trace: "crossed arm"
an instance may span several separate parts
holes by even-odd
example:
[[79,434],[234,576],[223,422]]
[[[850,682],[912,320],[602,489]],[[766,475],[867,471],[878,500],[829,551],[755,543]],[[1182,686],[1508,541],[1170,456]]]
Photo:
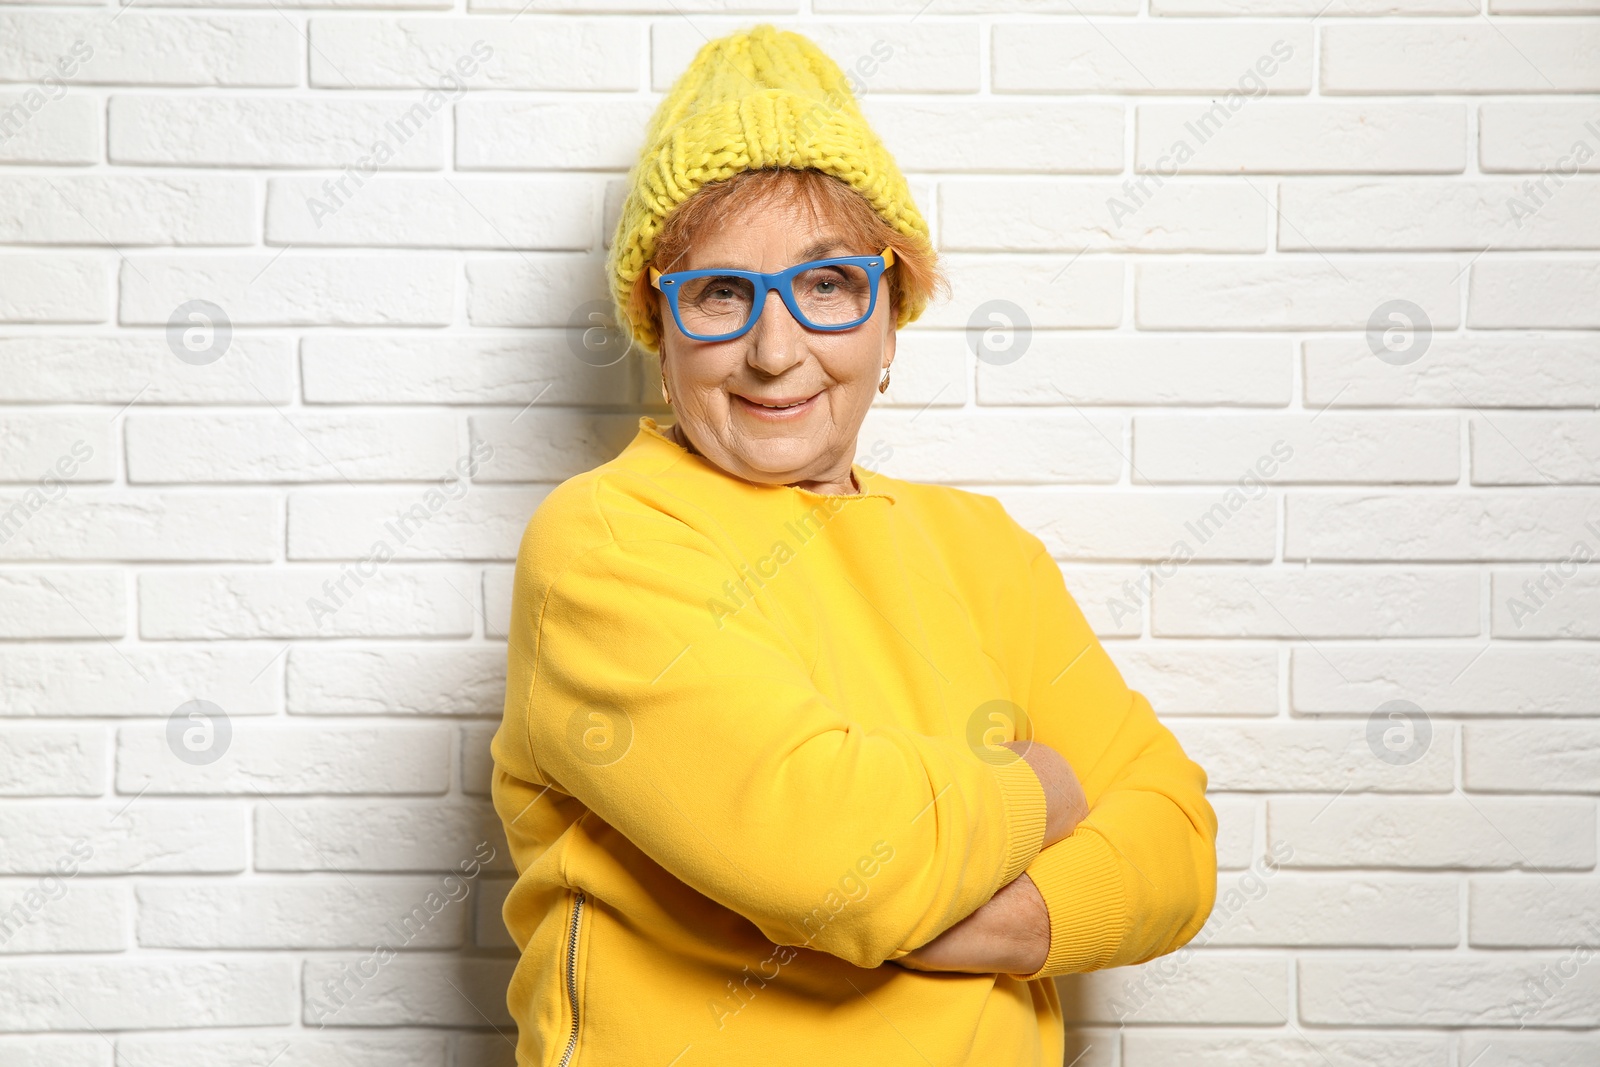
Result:
[[[922,947],[893,962],[913,970],[1030,975],[1042,968],[1048,956],[1051,940],[1049,915],[1042,894],[1025,872],[996,891],[987,903]],[[1069,835],[1089,810],[1080,782],[1065,759],[1055,750],[1036,742],[1016,741],[1003,744],[1027,763],[1043,785],[1047,803],[1046,846]]]

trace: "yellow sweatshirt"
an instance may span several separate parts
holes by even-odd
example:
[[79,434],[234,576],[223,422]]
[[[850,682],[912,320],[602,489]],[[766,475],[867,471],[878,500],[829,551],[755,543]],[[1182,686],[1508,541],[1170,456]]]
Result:
[[[681,448],[648,415],[619,457],[557,486],[528,522],[516,563],[504,719],[493,740],[493,794],[518,875],[502,913],[521,955],[508,991],[520,1066],[743,1064],[1059,1065],[1065,1036],[1052,975],[1142,962],[1180,947],[1202,928],[1215,898],[1215,819],[1203,772],[1121,676],[1091,631],[1045,547],[987,495],[895,479],[854,464],[862,494],[834,495],[748,482]],[[975,910],[1026,869],[1050,911],[1051,948],[1036,975],[927,973],[893,964]],[[1069,838],[1043,849],[1045,794],[1026,764],[991,746],[1027,736],[1060,750],[1079,776],[1093,811]]]

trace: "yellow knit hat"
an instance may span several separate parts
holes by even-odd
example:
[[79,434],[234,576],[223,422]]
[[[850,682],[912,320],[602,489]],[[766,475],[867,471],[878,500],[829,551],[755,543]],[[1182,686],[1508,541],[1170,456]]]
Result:
[[[762,24],[706,43],[655,112],[647,129],[645,151],[630,173],[629,188],[606,264],[620,323],[646,350],[658,352],[660,338],[648,320],[632,316],[629,296],[636,279],[650,262],[657,236],[668,216],[702,186],[747,170],[777,167],[820,170],[843,180],[863,194],[876,212],[914,244],[931,245],[929,231],[893,158],[868,125],[840,68],[806,36]],[[927,301],[910,294],[897,310],[898,328],[917,319]]]

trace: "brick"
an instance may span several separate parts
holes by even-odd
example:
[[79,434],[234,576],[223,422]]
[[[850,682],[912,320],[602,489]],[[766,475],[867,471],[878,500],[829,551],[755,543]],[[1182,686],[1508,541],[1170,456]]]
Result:
[[1287,1018],[1290,983],[1287,956],[1215,952],[1195,953],[1182,951],[1142,965],[1066,975],[1058,980],[1065,1023],[1124,1023],[1140,1024],[1275,1025]]
[[[125,886],[108,882],[73,878],[54,873],[38,879],[0,879],[0,954],[58,954],[88,952],[118,952],[129,948],[130,909]],[[7,1056],[6,1043],[0,1042],[0,1062],[10,1067],[14,1061]]]
[[1171,726],[1189,757],[1207,769],[1208,789],[1245,792],[1449,792],[1455,783],[1454,726],[1440,723],[1426,752],[1414,764],[1393,765],[1374,758],[1367,741],[1366,722],[1268,722],[1243,724],[1175,720]]
[[[1015,7],[1006,0],[812,0],[811,11],[818,13],[837,14],[878,13],[914,16],[925,14],[1011,14]],[[1035,0],[1026,8],[1030,14],[1054,13],[1065,14],[1137,14],[1141,5],[1135,0],[1086,0],[1081,5],[1072,0]],[[1096,1067],[1085,1062],[1084,1067]]]
[[1498,101],[1484,103],[1479,109],[1479,167],[1486,172],[1524,172],[1551,171],[1549,186],[1559,191],[1557,183],[1579,172],[1600,172],[1600,106],[1584,101],[1540,100],[1536,102]]
[[1492,1048],[1504,1067],[1588,1067],[1594,1057],[1594,1035],[1587,1033],[1541,1033],[1531,1030],[1513,1032],[1501,1030],[1478,1034],[1462,1034],[1458,1063],[1468,1064],[1480,1059]]
[[130,483],[379,481],[432,479],[449,472],[457,457],[458,426],[453,414],[414,412],[402,420],[386,414],[304,411],[306,410],[212,414],[130,414],[124,421]]
[[1216,15],[1257,17],[1271,15],[1299,15],[1330,18],[1360,16],[1404,15],[1442,15],[1475,16],[1481,11],[1476,0],[1152,0],[1152,13],[1159,15]]
[[461,775],[462,791],[469,795],[487,797],[491,796],[491,784],[495,768],[490,750],[490,744],[499,724],[476,724],[462,727],[459,732],[461,744]]
[[110,424],[98,415],[70,413],[35,414],[23,411],[0,409],[0,482],[19,483],[34,482],[49,474],[52,483],[109,483],[114,477]]
[[631,360],[588,353],[579,328],[541,330],[506,338],[379,336],[316,334],[303,338],[299,347],[305,400],[310,403],[433,404],[447,403],[511,405],[520,411],[529,405],[602,405],[640,400]]
[[1457,418],[1439,416],[1243,415],[1206,415],[1135,416],[1132,463],[1137,484],[1243,481],[1258,494],[1263,484],[1347,483],[1351,482],[1456,483],[1460,474],[1460,427]]
[[406,637],[464,637],[472,634],[475,604],[469,600],[475,583],[464,570],[386,564],[367,559],[338,569],[332,567],[207,571],[160,571],[139,575],[140,636],[152,640],[183,638]]
[[1190,566],[1163,583],[1155,590],[1151,632],[1158,637],[1269,637],[1289,640],[1337,637],[1471,637],[1480,633],[1480,578],[1467,569],[1317,569],[1269,570]]
[[51,253],[0,253],[0,276],[7,280],[0,292],[0,323],[101,323],[107,321],[111,305],[111,260],[95,254]]
[[1600,249],[1600,182],[1569,182],[1545,195],[1518,182],[1368,181],[1370,182],[1287,181],[1280,185],[1280,206],[1284,219],[1293,222],[1280,227],[1278,245],[1283,250],[1392,250],[1573,249]]
[[293,714],[339,714],[502,715],[507,661],[505,648],[403,646],[352,648],[341,645],[332,647],[298,646],[289,651],[287,672],[288,710]]
[[1431,335],[1417,362],[1399,368],[1376,357],[1365,336],[1306,340],[1304,347],[1305,404],[1318,410],[1328,407],[1469,407],[1477,408],[1600,407],[1600,334],[1499,334]]
[[482,588],[485,610],[485,635],[492,639],[505,639],[509,634],[509,625],[514,577],[514,567],[508,566],[499,567],[489,566],[484,569]]
[[[1012,329],[1025,336],[1029,330],[1057,327],[1084,328],[1111,328],[1121,324],[1124,299],[1124,267],[1117,260],[1063,255],[982,255],[956,252],[942,257],[951,285],[951,300],[932,303],[919,321],[921,325],[964,329]],[[994,306],[997,298],[1021,308],[1024,318],[1013,322],[1009,308]]]
[[1402,298],[1419,305],[1436,329],[1453,329],[1459,322],[1460,268],[1448,262],[1354,259],[1346,256],[1337,261],[1283,256],[1275,262],[1222,261],[1138,264],[1135,295],[1138,327],[1145,329],[1229,329],[1252,330],[1287,329],[1364,329],[1383,304]]
[[[310,19],[310,86],[340,90],[370,88],[409,90],[413,101],[433,112],[468,89],[563,90],[633,90],[638,87],[639,47],[636,34],[618,31],[618,24],[597,20],[528,20],[443,17],[420,19],[319,16]],[[495,10],[474,5],[474,11]]]
[[1143,693],[1162,717],[1190,715],[1271,716],[1278,710],[1279,652],[1273,648],[1237,648],[1193,642],[1144,643],[1114,650],[1113,657],[1129,686]]
[[222,358],[201,367],[176,358],[165,337],[69,335],[55,334],[0,337],[0,402],[134,404],[287,404],[292,396],[292,342],[289,338],[233,336]]
[[1259,860],[1255,844],[1255,829],[1259,807],[1254,798],[1217,795],[1209,798],[1218,819],[1218,832],[1216,844],[1219,868],[1225,870],[1239,870],[1247,868]]
[[0,639],[25,638],[109,638],[125,636],[127,611],[126,582],[121,572],[115,570],[74,568],[61,570],[13,569],[0,570]]
[[[213,1031],[118,1035],[117,1048],[129,1067],[187,1067],[202,1062],[215,1067],[261,1067],[278,1057],[273,1067],[364,1067],[370,1064],[386,1067],[434,1067],[449,1062],[448,1033],[418,1030],[326,1032],[297,1030]],[[504,1043],[500,1035],[490,1035],[496,1042]]]
[[0,998],[12,1007],[0,1020],[0,1028],[10,1031],[53,1029],[62,1031],[288,1024],[292,1019],[294,983],[293,964],[287,959],[134,960],[124,959],[65,962],[38,959],[0,962]]
[[99,727],[12,726],[0,734],[0,796],[100,796],[106,791],[108,746],[105,731]]
[[1284,559],[1375,561],[1559,560],[1567,558],[1588,517],[1594,514],[1600,495],[1579,490],[1545,491],[1483,493],[1451,492],[1405,494],[1376,491],[1364,493],[1290,493],[1287,502]]
[[579,250],[592,246],[597,189],[587,181],[516,180],[413,177],[378,175],[351,183],[317,178],[274,178],[267,183],[266,240],[273,244],[331,247],[342,246],[471,249]]
[[8,1067],[110,1067],[114,1048],[98,1035],[88,1034],[80,1037],[29,1035],[14,1037],[0,1037],[0,1061]]
[[[1223,1064],[1238,1067],[1449,1067],[1449,1039],[1443,1034],[1365,1033],[1319,1032],[1312,1038],[1276,1030],[1219,1032],[1207,1029],[1177,1029],[1163,1028],[1128,1029],[1122,1039],[1122,1067],[1155,1067],[1183,1062],[1198,1064]],[[1174,0],[1157,0],[1158,4]]]
[[[809,37],[844,70],[857,98],[879,93],[973,93],[979,91],[982,60],[979,26],[975,21],[951,22],[917,22],[907,19],[865,22],[854,20],[793,20],[762,18],[780,30],[795,30]],[[686,68],[706,39],[748,26],[750,20],[672,19],[656,22],[651,27],[651,89],[664,93]]]
[[1468,938],[1474,947],[1510,948],[1570,948],[1581,945],[1600,946],[1600,883],[1593,877],[1532,878],[1524,876],[1481,876],[1468,879]]
[[1063,570],[1065,583],[1095,634],[1103,639],[1116,637],[1137,638],[1143,632],[1148,596],[1148,583],[1145,570],[1124,566],[1113,568],[1072,568]]
[[1571,548],[1564,557],[1539,569],[1525,568],[1498,570],[1492,573],[1492,631],[1495,636],[1511,638],[1587,638],[1599,636],[1600,585],[1590,564],[1594,558],[1597,526],[1591,522],[1575,534]]
[[1271,493],[1252,500],[1235,491],[1139,493],[1071,493],[1056,491],[1017,493],[1000,490],[993,493],[1016,520],[1039,537],[1058,559],[1116,562],[1151,561],[1161,573],[1190,559],[1249,561],[1273,559],[1277,546],[1277,501]]
[[1497,414],[1492,420],[1482,416],[1470,420],[1473,484],[1483,485],[1600,484],[1600,420],[1592,414],[1584,416],[1525,416]]
[[[311,167],[340,169],[371,153],[380,140],[392,155],[381,164],[384,170],[443,170],[448,160],[445,122],[417,123],[412,99],[378,98],[298,98],[260,95],[213,96],[142,94],[112,96],[109,101],[109,156],[112,163],[151,166],[203,166],[269,168]],[[295,0],[282,6],[314,6],[320,0]],[[446,7],[444,0],[427,0],[417,6]]]
[[75,84],[264,87],[297,87],[305,48],[297,26],[279,15],[183,14],[123,12],[110,19],[100,12],[78,14],[26,10],[0,14],[0,71],[8,71],[8,79],[34,82],[55,74],[57,58],[72,55],[75,41],[87,41],[92,51],[72,73]]
[[505,991],[515,966],[514,960],[486,959],[453,959],[433,954],[421,957],[402,955],[385,964],[369,980],[362,972],[365,955],[338,959],[310,959],[303,964],[303,1021],[309,1026],[386,1026],[409,1025],[475,1027],[489,1024],[499,1028],[515,1027],[507,1008]]
[[1461,173],[1466,166],[1467,119],[1464,105],[1407,101],[1403,104],[1258,101],[1231,112],[1221,100],[1178,104],[1142,104],[1137,108],[1135,169],[1159,174],[1244,173]]
[[234,560],[263,561],[275,558],[283,539],[278,503],[270,493],[218,490],[204,495],[155,491],[91,490],[72,487],[53,496],[35,490],[0,490],[0,560],[103,560],[132,561],[175,560]]
[[[1298,963],[1300,1019],[1315,1025],[1396,1026],[1594,1026],[1600,1019],[1600,976],[1593,967],[1580,967],[1566,981],[1554,973],[1559,964],[1571,969],[1572,958],[1550,953],[1518,953],[1467,957],[1455,953],[1392,953],[1302,957]],[[1545,978],[1548,1000],[1530,997],[1527,981]]]
[[486,878],[481,880],[475,905],[474,932],[474,944],[486,948],[515,949],[515,944],[506,927],[502,915],[505,900],[514,883],[513,879],[500,879]]
[[1073,20],[1054,23],[1002,22],[993,25],[993,87],[996,92],[1178,93],[1231,93],[1243,108],[1253,97],[1268,93],[1304,93],[1310,91],[1312,76],[1312,36],[1310,27],[1254,23],[1228,25],[1199,22],[1179,25],[1150,21],[1090,25]]
[[16,646],[0,646],[0,713],[8,716],[95,717],[128,716],[165,718],[198,693],[225,708],[229,715],[273,715],[283,704],[282,669],[272,670],[282,647],[217,645],[149,647],[96,642],[58,645],[32,643]]
[[1042,100],[1020,103],[993,97],[909,99],[869,94],[860,101],[864,112],[902,170],[944,172],[970,171],[1032,173],[1120,173],[1123,167],[1125,114],[1121,104]]
[[1131,179],[1128,183],[1031,180],[1005,181],[955,179],[941,183],[939,191],[940,244],[953,251],[1119,251],[1173,252],[1190,251],[1264,251],[1267,237],[1267,205],[1252,188],[1219,183],[1176,182],[1145,193]]
[[1294,845],[1294,856],[1285,865],[1297,867],[1355,867],[1505,869],[1591,869],[1595,862],[1595,806],[1593,801],[1554,799],[1530,801],[1519,798],[1396,798],[1352,795],[1331,798],[1273,798],[1268,801],[1269,834]]
[[1306,875],[1263,869],[1224,878],[1219,884],[1216,904],[1205,928],[1196,936],[1197,943],[1220,947],[1354,947],[1454,947],[1458,942],[1460,890],[1454,877],[1423,876]]
[[442,726],[338,727],[242,723],[234,728],[227,749],[213,762],[198,766],[173,759],[166,727],[122,727],[117,733],[117,791],[129,795],[196,794],[443,794],[450,785],[450,733]]
[[1576,260],[1486,259],[1475,262],[1471,269],[1467,326],[1477,328],[1545,327],[1567,329],[1600,327],[1600,262]]
[[1005,365],[978,362],[978,401],[980,405],[1106,405],[1286,407],[1292,398],[1292,347],[1286,340],[1273,338],[1228,338],[1118,335],[1085,337],[1074,333],[1040,330],[1031,335],[1030,346],[1022,359]]
[[1365,93],[1421,93],[1580,92],[1600,89],[1600,72],[1591,61],[1600,46],[1600,27],[1577,22],[1540,21],[1536,23],[1479,19],[1439,24],[1374,23],[1364,24],[1329,24],[1322,29],[1321,91],[1328,94]]
[[85,165],[99,162],[103,142],[99,102],[87,94],[71,92],[46,94],[35,88],[20,92],[0,91],[0,164]]
[[1380,645],[1322,646],[1314,650],[1298,648],[1291,653],[1290,690],[1295,711],[1308,714],[1353,712],[1366,716],[1391,700],[1404,699],[1432,713],[1459,715],[1593,716],[1600,713],[1594,694],[1600,687],[1600,657],[1585,648],[1508,647],[1497,643],[1486,647],[1465,645],[1434,648],[1385,647]]
[[612,99],[565,98],[558,100],[462,100],[455,108],[455,170],[628,170],[638,157],[642,135],[653,113],[653,102],[629,96]]
[[487,258],[467,256],[466,263],[468,321],[475,326],[539,327],[568,328],[570,323],[585,320],[585,312],[593,310],[609,316],[610,298],[605,287],[605,273],[600,260],[591,254],[555,253],[525,253],[512,257]]
[[526,523],[548,491],[544,489],[505,489],[454,481],[426,490],[388,491],[358,495],[339,491],[294,493],[289,496],[288,557],[293,560],[358,559],[370,554],[375,544],[384,543],[397,559],[500,559],[514,561]]
[[1464,786],[1470,790],[1482,792],[1571,793],[1600,793],[1600,724],[1541,722],[1537,723],[1473,724],[1464,727]]
[[499,818],[487,804],[444,804],[437,800],[364,802],[315,800],[293,801],[285,800],[258,804],[255,815],[255,869],[265,871],[457,871],[459,863],[487,853],[475,851],[486,842],[495,851],[484,869],[503,873],[511,869]]
[[[0,811],[0,830],[4,831],[7,849],[0,857],[0,874],[45,874],[56,872],[59,861],[77,856],[76,870],[89,874],[162,873],[233,873],[245,869],[245,814],[242,805],[186,801],[167,803],[142,797],[100,804],[74,803],[15,805]],[[68,847],[82,840],[82,851],[69,854]]]
[[340,325],[448,325],[453,318],[456,269],[453,257],[442,254],[404,254],[346,255],[286,252],[272,255],[226,255],[202,257],[150,255],[127,261],[120,277],[120,312],[122,325],[166,325],[180,306],[200,297],[220,306],[233,326]]
[[146,947],[188,949],[369,949],[379,943],[395,949],[456,948],[464,944],[467,912],[461,898],[476,889],[455,874],[432,879],[385,877],[267,879],[219,882],[150,881],[137,885],[139,945]]
[[93,174],[40,177],[0,175],[0,241],[10,244],[139,245],[247,245],[257,242],[255,182],[247,178],[169,175],[153,178]]
[[533,411],[520,417],[517,413],[481,413],[470,417],[471,440],[482,455],[486,446],[492,453],[475,474],[476,483],[535,482],[559,483],[615,456],[638,434],[638,414],[606,414],[555,408],[542,411]]

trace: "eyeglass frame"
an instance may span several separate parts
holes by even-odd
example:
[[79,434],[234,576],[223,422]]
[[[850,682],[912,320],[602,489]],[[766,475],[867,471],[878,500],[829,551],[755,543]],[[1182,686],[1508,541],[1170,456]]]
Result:
[[[797,322],[810,329],[831,332],[853,329],[868,321],[874,313],[881,275],[896,262],[892,247],[886,246],[879,254],[835,257],[807,261],[779,271],[767,273],[727,268],[710,268],[663,273],[654,267],[649,268],[650,284],[665,296],[677,326],[686,337],[699,342],[716,342],[732,340],[742,336],[752,328],[764,312],[768,293],[774,291]],[[834,264],[861,266],[868,274],[870,294],[868,310],[859,318],[846,324],[824,325],[813,323],[797,307],[792,290],[792,278],[807,270]],[[686,328],[679,310],[680,283],[693,277],[726,276],[748,280],[756,286],[753,302],[754,312],[739,329],[725,334],[711,335],[695,334]]]

